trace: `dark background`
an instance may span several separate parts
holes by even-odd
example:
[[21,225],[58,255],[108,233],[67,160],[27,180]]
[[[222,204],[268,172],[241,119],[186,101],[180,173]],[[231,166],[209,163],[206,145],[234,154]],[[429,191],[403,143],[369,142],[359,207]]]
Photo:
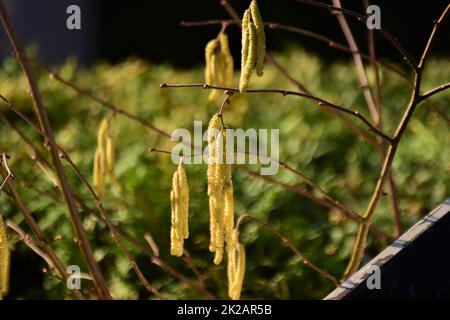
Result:
[[[206,42],[218,33],[220,26],[186,28],[179,26],[182,20],[194,21],[229,18],[218,0],[201,0],[185,1],[177,0],[156,1],[74,0],[8,0],[7,3],[19,34],[25,43],[39,43],[40,59],[47,64],[61,63],[68,56],[76,54],[84,65],[89,64],[99,59],[105,59],[113,63],[121,61],[130,56],[137,56],[156,63],[170,63],[182,67],[188,67],[203,62],[203,48]],[[375,0],[370,3],[380,5],[382,27],[390,32],[415,56],[421,51],[432,27],[433,20],[439,16],[448,0],[411,1],[403,0]],[[258,0],[259,5],[264,19],[298,27],[321,33],[345,44],[346,43],[335,17],[326,10],[290,0]],[[328,61],[343,58],[349,58],[348,54],[329,48],[326,44],[281,30],[267,30],[268,48],[272,50],[280,50],[292,44],[296,44],[319,54]],[[68,31],[65,23],[67,18],[66,9],[69,4],[79,4],[82,12],[82,31]],[[443,28],[434,46],[434,54],[446,55],[450,54],[450,26],[448,22]],[[367,51],[365,41],[367,31],[365,25],[349,17],[348,19],[362,51]],[[394,59],[400,58],[392,45],[380,36],[376,36],[378,55]],[[229,31],[235,56],[239,55],[240,45],[240,35],[237,27],[230,27]],[[362,0],[342,0],[343,7],[363,13]],[[251,1],[231,0],[238,12],[242,13]],[[3,40],[2,48],[7,45]]]

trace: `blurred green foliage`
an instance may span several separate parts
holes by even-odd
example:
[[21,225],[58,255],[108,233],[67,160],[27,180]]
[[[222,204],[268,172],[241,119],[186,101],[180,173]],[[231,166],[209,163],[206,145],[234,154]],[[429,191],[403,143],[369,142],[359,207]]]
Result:
[[[223,117],[230,126],[244,128],[280,128],[280,158],[318,183],[334,197],[361,213],[366,207],[380,169],[380,157],[374,149],[361,141],[341,122],[306,99],[272,94],[234,95]],[[169,255],[170,206],[169,195],[172,174],[176,168],[167,155],[147,152],[150,145],[169,150],[175,143],[118,114],[113,121],[113,133],[117,146],[117,184],[110,185],[104,203],[112,220],[142,241],[145,233],[151,233],[160,248],[162,257],[184,274],[195,279],[195,275],[182,260]],[[210,116],[218,110],[219,101],[212,103],[207,100],[208,92],[200,89],[160,90],[159,83],[198,83],[203,81],[203,69],[177,70],[167,65],[150,65],[135,58],[117,65],[100,63],[87,70],[79,68],[75,60],[70,60],[58,70],[62,77],[169,132],[177,128],[193,129],[193,120],[203,121],[205,129]],[[247,213],[267,222],[291,238],[308,258],[337,277],[342,276],[357,226],[351,222],[336,222],[336,214],[294,193],[236,170],[233,174],[237,215]],[[450,179],[449,125],[423,104],[417,109],[401,144],[393,166],[403,220],[408,227],[449,195]],[[242,298],[273,299],[316,299],[324,297],[333,288],[332,284],[307,267],[273,235],[251,222],[246,222],[241,229],[241,238],[247,250],[247,268]],[[0,151],[10,154],[10,166],[16,176],[20,195],[49,238],[63,237],[52,245],[66,265],[81,265],[83,272],[87,270],[75,241],[66,205],[32,189],[37,189],[55,197],[61,198],[51,180],[30,157],[31,149],[4,124],[0,124]],[[85,175],[91,178],[92,162],[96,144],[96,133],[101,119],[109,113],[107,109],[51,79],[45,73],[37,72],[39,85],[57,139]],[[353,65],[345,63],[325,65],[315,57],[296,47],[277,58],[314,93],[330,101],[349,106],[367,115],[364,99],[356,79]],[[206,287],[220,298],[227,298],[226,265],[214,266],[209,250],[209,220],[205,165],[189,165],[187,169],[191,196],[190,238],[185,245],[196,267],[204,277]],[[146,299],[152,297],[139,282],[128,262],[112,241],[109,230],[87,212],[81,212],[95,253],[115,298],[130,299]],[[11,233],[13,251],[12,275],[10,298],[69,298],[63,283],[55,277],[39,276],[46,264]],[[392,133],[409,98],[410,90],[395,74],[382,70],[383,121],[387,132]],[[145,255],[129,246],[131,252],[149,280],[168,298],[180,299],[204,298],[199,293],[153,265]],[[6,59],[0,74],[0,93],[13,102],[16,107],[33,119],[31,100],[19,66],[13,59]],[[424,89],[430,89],[450,78],[450,60],[429,61],[424,78]],[[264,89],[275,88],[296,89],[272,67],[268,65],[263,78],[252,78],[251,87]],[[4,194],[0,197],[0,213],[31,232],[14,203]],[[386,195],[377,210],[375,221],[382,229],[392,232],[391,209]],[[47,154],[38,135],[3,105],[0,110]],[[66,170],[73,189],[90,207],[96,208],[87,190],[67,165]],[[366,260],[387,245],[370,235]],[[437,107],[447,114],[450,97],[448,92],[432,98]],[[304,185],[296,176],[281,170],[274,178],[286,183]],[[92,285],[88,280],[83,280],[83,286]]]

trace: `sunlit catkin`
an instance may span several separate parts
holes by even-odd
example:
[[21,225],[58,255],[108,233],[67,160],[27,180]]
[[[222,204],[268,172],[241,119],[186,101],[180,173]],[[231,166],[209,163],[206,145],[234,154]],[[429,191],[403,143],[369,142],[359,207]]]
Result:
[[245,92],[248,88],[249,82],[252,74],[255,69],[257,76],[263,76],[264,60],[266,48],[266,40],[264,28],[264,25],[256,0],[253,0],[250,5],[249,9],[245,11],[242,21],[242,47],[241,60],[241,74],[239,88],[240,92]]
[[0,299],[5,296],[8,292],[9,286],[9,273],[10,255],[7,238],[5,226],[2,218],[0,214]]
[[114,170],[115,162],[115,153],[114,142],[110,132],[110,127],[111,117],[103,119],[100,125],[97,135],[97,148],[94,156],[93,171],[93,184],[98,192],[100,197],[103,198],[105,194],[106,190],[105,186],[106,184],[106,178],[108,175],[111,181],[116,181]]
[[172,183],[172,190],[170,194],[171,206],[171,254],[175,256],[181,256],[183,253],[184,239],[187,239],[189,234],[188,226],[189,206],[189,191],[186,173],[182,161],[181,161],[173,176]]
[[264,60],[266,47],[266,43],[265,35],[264,26],[258,6],[257,1],[253,0],[251,3],[250,8],[253,21],[256,29],[257,37],[256,63],[256,72],[257,76],[262,76],[264,67]]
[[256,29],[253,23],[251,21],[248,26],[248,49],[246,57],[246,61],[244,66],[241,71],[241,75],[239,88],[240,92],[246,92],[248,88],[250,79],[252,74],[255,67],[256,60],[257,46],[257,36]]
[[106,159],[106,168],[109,176],[112,181],[116,181],[115,171],[114,173],[115,163],[115,146],[114,141],[111,135],[109,133],[106,138],[106,149],[105,153]]
[[220,264],[223,258],[225,244],[228,244],[231,231],[234,225],[234,206],[233,191],[231,175],[231,165],[227,163],[227,139],[226,130],[218,130],[220,119],[217,114],[211,119],[208,131],[208,148],[209,152],[208,171],[208,189],[210,216],[210,251],[215,253],[214,260],[214,264]]
[[238,238],[239,236],[236,230],[230,237],[230,242],[227,246],[227,264],[228,286],[228,294],[231,299],[236,300],[240,299],[245,272],[245,249],[243,245],[239,243]]
[[210,41],[206,44],[205,51],[205,78],[206,84],[212,85],[214,80],[213,79],[213,69],[212,67],[214,54],[217,47],[217,41],[218,40],[214,39]]
[[219,37],[219,38],[221,53],[223,57],[225,65],[225,86],[227,87],[232,86],[233,82],[234,66],[234,62],[229,46],[229,42],[228,37],[225,33],[221,33]]
[[[208,85],[220,87],[227,87],[232,85],[234,66],[233,59],[229,47],[228,36],[222,32],[217,38],[208,42],[205,48],[205,81]],[[209,100],[215,100],[219,95],[221,90],[213,89],[209,96]]]

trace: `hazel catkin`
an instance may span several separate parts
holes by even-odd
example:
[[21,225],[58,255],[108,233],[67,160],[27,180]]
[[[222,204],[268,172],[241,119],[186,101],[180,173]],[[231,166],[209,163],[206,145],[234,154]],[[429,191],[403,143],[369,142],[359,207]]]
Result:
[[104,198],[106,191],[106,178],[109,176],[110,181],[116,181],[116,178],[114,170],[115,164],[115,150],[113,137],[111,136],[110,127],[111,117],[104,118],[100,125],[97,135],[97,148],[94,156],[93,171],[93,184],[99,194],[100,198]]
[[9,288],[9,277],[10,259],[10,255],[7,236],[5,226],[2,218],[0,214],[0,300],[7,295]]
[[170,193],[171,207],[171,254],[175,256],[181,256],[183,253],[184,239],[188,239],[189,233],[188,221],[189,215],[189,190],[186,173],[181,159],[178,167],[173,176],[172,183],[172,189]]
[[225,243],[228,243],[230,233],[234,225],[234,207],[233,190],[231,178],[231,167],[226,160],[227,153],[226,144],[227,139],[226,130],[216,130],[219,123],[219,115],[214,115],[210,122],[208,130],[208,148],[209,152],[208,171],[208,189],[210,216],[210,251],[215,253],[214,260],[214,264],[220,264],[223,258]]
[[263,22],[256,0],[253,0],[250,5],[250,8],[245,11],[242,21],[242,36],[241,69],[241,73],[239,87],[239,92],[245,92],[248,88],[251,76],[255,69],[257,76],[263,76],[264,60],[266,48],[266,40]]
[[[221,87],[227,87],[232,85],[234,69],[234,62],[229,47],[228,36],[224,33],[220,33],[218,38],[209,41],[205,48],[205,82],[209,85]],[[220,94],[220,90],[213,89],[209,96],[209,100],[214,100]]]
[[256,63],[256,72],[257,76],[262,76],[264,67],[264,61],[266,46],[266,42],[263,22],[258,6],[257,1],[253,0],[250,5],[251,14],[252,16],[253,22],[255,26],[257,37]]
[[239,236],[237,231],[234,231],[230,238],[230,242],[227,248],[227,265],[228,287],[228,294],[231,299],[236,300],[240,299],[245,272],[246,257],[245,256],[245,249],[243,245],[239,243],[238,238]]

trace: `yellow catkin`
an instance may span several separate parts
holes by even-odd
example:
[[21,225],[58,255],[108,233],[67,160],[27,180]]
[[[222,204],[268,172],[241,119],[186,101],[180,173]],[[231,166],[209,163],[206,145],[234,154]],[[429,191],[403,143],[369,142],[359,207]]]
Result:
[[172,183],[172,190],[170,194],[171,206],[171,254],[175,256],[181,256],[183,253],[184,239],[187,239],[189,234],[188,226],[189,208],[189,191],[187,177],[182,161],[181,161],[173,176]]
[[230,298],[234,300],[238,300],[241,294],[243,282],[245,274],[245,249],[243,245],[239,243],[238,239],[238,235],[237,231],[234,231],[230,238],[231,238],[230,243],[227,247],[227,265],[228,287],[228,294]]
[[227,157],[227,148],[226,150],[227,141],[226,130],[219,131],[217,128],[220,122],[220,117],[216,114],[211,118],[208,130],[208,148],[209,152],[208,171],[208,189],[210,216],[210,251],[215,253],[214,260],[214,264],[220,264],[223,258],[225,242],[228,246],[230,235],[234,226],[234,204],[231,171],[231,165],[226,163]]
[[208,167],[207,171],[208,185],[208,195],[214,194],[214,188],[216,184],[215,180],[216,178],[215,174],[216,168],[216,162],[215,155],[216,157],[215,150],[216,152],[215,144],[216,136],[218,131],[218,127],[220,123],[220,119],[218,114],[215,114],[211,119],[209,123],[208,130],[208,135],[207,139],[208,145]]
[[205,80],[206,84],[212,85],[213,83],[213,76],[212,59],[214,56],[215,51],[217,47],[217,41],[218,40],[214,39],[210,41],[206,44],[205,51]]
[[107,170],[111,180],[114,181],[116,180],[115,171],[114,173],[115,163],[115,146],[113,138],[109,134],[106,138],[106,164]]
[[7,236],[5,226],[2,218],[0,215],[0,299],[8,294],[9,286],[9,276],[10,254],[8,244]]
[[103,119],[100,125],[97,135],[97,147],[94,158],[93,173],[93,184],[98,192],[100,197],[104,197],[106,189],[106,179],[108,175],[110,180],[111,181],[116,181],[116,178],[114,170],[115,162],[115,152],[114,141],[110,133],[110,127],[111,117],[106,117],[108,118]]
[[94,159],[93,178],[93,184],[95,188],[96,188],[98,192],[100,197],[103,197],[105,193],[105,182],[103,172],[102,165],[104,161],[104,156],[103,152],[99,149],[97,149],[95,153]]
[[257,37],[256,63],[256,72],[257,76],[262,76],[264,67],[264,60],[266,48],[266,39],[264,30],[264,26],[258,6],[257,1],[253,0],[251,3],[250,8],[253,22],[255,26]]
[[247,9],[244,13],[242,21],[242,42],[241,63],[241,68],[244,69],[245,65],[246,65],[248,53],[249,45],[249,30],[248,28],[250,20],[250,13]]
[[234,66],[234,61],[230,51],[229,44],[228,36],[224,33],[221,33],[219,37],[220,46],[221,52],[222,55],[225,63],[225,79],[224,86],[228,87],[232,86],[233,82]]
[[239,88],[240,92],[244,92],[248,89],[250,78],[252,74],[255,67],[256,60],[257,46],[257,33],[254,24],[250,21],[248,28],[248,49],[247,58],[244,67],[241,71],[241,76]]
[[224,192],[224,212],[225,234],[225,238],[227,245],[230,243],[230,239],[234,226],[234,204],[233,187],[231,186],[227,188],[226,188]]
[[[213,39],[208,42],[205,48],[205,80],[206,84],[211,85],[220,85],[218,82],[218,77],[220,77],[221,71],[220,72],[221,64],[220,58],[217,54],[217,50],[219,45],[219,41],[217,39]],[[215,99],[221,93],[217,90],[211,90],[211,92],[208,99],[211,101]]]
[[180,161],[178,168],[180,197],[181,211],[180,215],[182,227],[182,235],[185,240],[189,237],[189,190],[186,172],[184,167],[182,161]]

